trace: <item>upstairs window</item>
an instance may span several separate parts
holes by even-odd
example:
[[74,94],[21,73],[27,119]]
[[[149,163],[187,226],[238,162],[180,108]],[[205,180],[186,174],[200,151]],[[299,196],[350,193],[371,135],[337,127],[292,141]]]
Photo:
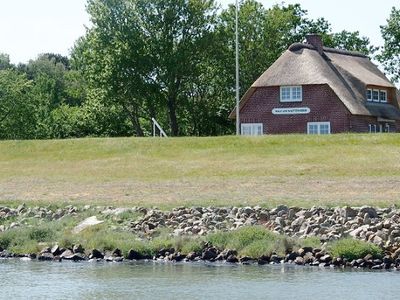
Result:
[[366,97],[368,102],[376,102],[387,103],[387,92],[386,90],[368,89],[367,90]]
[[379,90],[374,90],[372,91],[373,101],[375,102],[379,102]]
[[372,101],[372,91],[373,90],[369,89],[367,91],[367,101]]
[[300,86],[282,86],[280,89],[280,101],[283,102],[301,102],[302,100],[302,87]]
[[386,103],[387,101],[387,92],[383,90],[380,90],[380,94],[379,99],[380,97],[380,102]]

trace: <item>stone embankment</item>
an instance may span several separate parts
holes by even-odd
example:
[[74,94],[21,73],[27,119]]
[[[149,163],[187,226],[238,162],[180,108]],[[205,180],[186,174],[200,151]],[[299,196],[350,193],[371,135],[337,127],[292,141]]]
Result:
[[[374,269],[387,269],[400,268],[400,210],[394,207],[382,209],[366,206],[358,208],[345,207],[327,208],[314,207],[306,209],[281,205],[273,209],[258,207],[228,207],[222,208],[210,207],[176,208],[169,211],[139,207],[130,208],[94,207],[87,206],[80,208],[70,206],[54,209],[41,207],[29,208],[22,205],[17,208],[0,207],[0,233],[20,227],[30,218],[45,219],[51,221],[62,219],[66,216],[90,215],[97,225],[104,220],[114,220],[115,224],[109,225],[134,233],[140,237],[150,236],[159,229],[167,228],[172,236],[205,236],[213,232],[237,230],[242,227],[258,225],[280,234],[299,239],[316,236],[321,242],[320,247],[304,247],[291,251],[284,256],[275,254],[259,257],[240,257],[235,249],[219,249],[206,242],[200,251],[185,254],[173,249],[160,249],[154,256],[144,255],[133,249],[124,256],[121,250],[108,251],[83,249],[80,244],[67,249],[61,247],[56,243],[51,247],[45,247],[40,253],[26,255],[41,260],[99,260],[114,261],[146,259],[177,261],[197,261],[201,260],[212,261],[225,261],[231,263],[243,263],[274,264],[286,262],[300,265],[366,267]],[[384,254],[379,258],[368,255],[350,261],[340,257],[332,257],[325,247],[327,242],[338,240],[347,237],[372,243],[381,248]],[[12,257],[16,255],[0,247],[0,257]],[[91,226],[86,220],[70,231],[82,230],[82,223],[87,222]],[[4,220],[14,220],[11,223]]]
[[275,232],[293,237],[302,238],[317,236],[322,242],[336,240],[348,236],[373,243],[383,248],[400,247],[400,209],[393,208],[379,209],[365,206],[360,208],[345,207],[341,208],[326,208],[314,207],[310,209],[304,209],[293,207],[281,206],[270,210],[259,207],[207,208],[177,208],[170,211],[162,211],[155,209],[135,208],[145,216],[131,223],[132,230],[136,232],[150,232],[161,227],[166,227],[172,229],[174,235],[203,235],[220,230],[234,230],[244,226],[248,226],[260,224]]

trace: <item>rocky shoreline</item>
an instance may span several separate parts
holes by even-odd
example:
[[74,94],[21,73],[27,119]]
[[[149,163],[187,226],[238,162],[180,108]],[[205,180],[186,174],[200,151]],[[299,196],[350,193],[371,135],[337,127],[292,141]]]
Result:
[[[400,269],[400,210],[395,207],[385,208],[377,208],[366,206],[357,208],[347,207],[326,208],[316,207],[306,209],[281,205],[272,209],[257,207],[181,207],[166,211],[155,208],[136,207],[126,208],[91,206],[80,207],[68,206],[60,208],[42,207],[29,207],[21,205],[16,208],[0,207],[0,258],[17,258],[58,261],[67,260],[77,261],[98,260],[117,262],[128,260],[187,261],[223,261],[228,263],[255,264],[271,264],[292,263],[298,265],[305,265],[325,267],[342,267],[380,269]],[[200,238],[216,232],[234,232],[244,227],[258,226],[266,229],[277,235],[282,235],[296,239],[314,238],[319,240],[319,245],[313,247],[305,246],[294,249],[289,248],[283,254],[274,252],[256,257],[242,255],[235,249],[222,249],[207,241],[201,244],[201,248],[186,254],[179,249],[171,247],[157,249],[152,255],[133,249],[125,252],[117,248],[106,251],[102,249],[85,249],[80,243],[63,248],[58,241],[43,243],[41,251],[27,254],[13,253],[1,244],[1,237],[8,232],[33,225],[33,219],[43,223],[60,221],[67,217],[76,218],[77,222],[71,230],[70,235],[77,234],[101,223],[113,229],[131,233],[139,239],[151,239],[159,230],[167,230],[170,237],[191,237]],[[381,255],[366,253],[359,257],[349,258],[331,255],[328,244],[345,238],[349,238],[369,243],[381,248]]]

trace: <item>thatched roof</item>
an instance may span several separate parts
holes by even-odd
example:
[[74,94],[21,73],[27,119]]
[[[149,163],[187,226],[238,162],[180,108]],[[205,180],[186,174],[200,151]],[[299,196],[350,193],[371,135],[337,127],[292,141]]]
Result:
[[[277,61],[260,76],[246,93],[241,100],[241,109],[257,88],[263,87],[289,85],[300,85],[323,84],[329,85],[350,112],[355,115],[379,116],[375,114],[376,110],[372,110],[366,106],[366,85],[373,85],[392,89],[396,88],[375,65],[370,61],[368,57],[360,53],[323,47],[323,51],[321,55],[315,47],[309,44],[296,43],[292,45],[279,57]],[[387,105],[386,109],[393,110],[399,110],[395,106]],[[229,117],[235,118],[235,109]],[[390,113],[393,116],[398,114]]]

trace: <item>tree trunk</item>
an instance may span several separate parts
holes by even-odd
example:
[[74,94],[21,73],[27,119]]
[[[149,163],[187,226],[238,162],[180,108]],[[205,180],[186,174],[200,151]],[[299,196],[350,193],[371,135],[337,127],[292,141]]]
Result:
[[132,109],[130,109],[124,104],[123,103],[123,107],[128,114],[130,122],[131,122],[133,128],[136,132],[136,135],[140,137],[144,137],[144,133],[141,127],[138,116],[137,112]]
[[179,134],[179,129],[176,114],[176,96],[172,96],[172,95],[168,97],[168,106],[169,112],[170,124],[171,132],[172,136],[178,136]]

